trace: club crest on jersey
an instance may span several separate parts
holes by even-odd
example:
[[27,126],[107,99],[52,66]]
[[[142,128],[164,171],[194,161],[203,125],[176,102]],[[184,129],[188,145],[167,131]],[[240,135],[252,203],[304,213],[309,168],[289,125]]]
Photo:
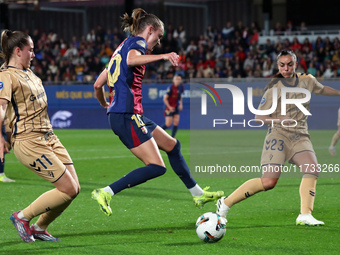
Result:
[[0,81],[0,90],[4,87],[4,83]]
[[146,47],[146,45],[144,41],[142,40],[140,40],[136,42],[137,44],[144,48]]
[[141,128],[142,132],[145,134],[149,133],[148,132],[147,128],[145,126]]

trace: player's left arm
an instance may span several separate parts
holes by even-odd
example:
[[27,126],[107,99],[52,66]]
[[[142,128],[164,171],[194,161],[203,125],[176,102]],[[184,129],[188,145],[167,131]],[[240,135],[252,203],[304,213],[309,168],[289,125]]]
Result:
[[107,83],[107,69],[105,68],[99,76],[96,81],[94,85],[95,94],[97,99],[100,103],[100,105],[106,109],[108,108],[110,104],[106,101],[104,85]]
[[4,99],[5,98],[0,98],[0,159],[2,163],[4,160],[4,155],[5,153],[9,153],[8,147],[6,146],[6,142],[3,136],[2,135],[2,130],[5,117],[8,104],[8,100]]
[[179,105],[178,106],[178,110],[181,111],[183,110],[183,101],[182,96],[180,96]]
[[328,86],[324,86],[324,87],[320,94],[322,95],[329,96],[340,96],[340,90],[337,90],[333,88]]

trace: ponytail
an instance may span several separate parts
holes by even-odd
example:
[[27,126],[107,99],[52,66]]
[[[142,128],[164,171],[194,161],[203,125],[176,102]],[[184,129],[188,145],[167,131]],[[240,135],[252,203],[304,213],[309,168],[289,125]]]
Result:
[[133,10],[131,17],[126,13],[121,17],[123,30],[130,33],[131,35],[136,36],[144,31],[144,30],[147,26],[152,25],[156,30],[160,27],[164,27],[163,23],[158,17],[153,14],[149,14],[141,8],[138,8]]

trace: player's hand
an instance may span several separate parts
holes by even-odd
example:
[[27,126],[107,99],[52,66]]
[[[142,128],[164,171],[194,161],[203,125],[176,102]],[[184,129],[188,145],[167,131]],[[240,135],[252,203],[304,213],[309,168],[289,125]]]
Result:
[[4,162],[4,157],[5,153],[9,153],[9,151],[6,145],[6,141],[5,141],[4,137],[1,136],[0,141],[0,156],[1,162]]
[[162,59],[170,61],[173,66],[178,66],[179,55],[177,53],[173,52],[165,54],[164,53],[164,58]]
[[107,110],[110,105],[107,101],[105,104],[101,104],[101,106],[105,108]]
[[175,112],[175,107],[170,106],[169,108],[170,112]]
[[183,105],[181,104],[178,105],[178,110],[181,111],[183,110]]

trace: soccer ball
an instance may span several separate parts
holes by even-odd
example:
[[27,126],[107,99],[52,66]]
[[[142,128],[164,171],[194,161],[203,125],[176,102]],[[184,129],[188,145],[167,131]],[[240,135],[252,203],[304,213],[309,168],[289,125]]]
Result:
[[216,242],[222,239],[226,232],[226,222],[225,218],[220,217],[218,214],[211,212],[207,212],[202,215],[197,219],[196,226],[196,232],[199,238],[205,242],[211,243]]

